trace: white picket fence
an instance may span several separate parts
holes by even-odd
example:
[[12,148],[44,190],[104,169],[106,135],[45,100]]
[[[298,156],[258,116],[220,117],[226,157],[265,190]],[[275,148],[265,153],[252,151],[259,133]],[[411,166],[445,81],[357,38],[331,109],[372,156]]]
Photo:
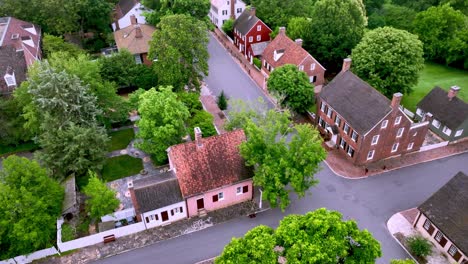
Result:
[[443,141],[445,142],[436,143],[438,144],[433,144],[421,147],[419,151],[421,152],[424,151],[430,150],[441,147],[447,146],[449,142],[447,141]]
[[62,252],[85,247],[104,242],[104,237],[108,236],[113,235],[117,238],[140,232],[146,229],[144,222],[141,222],[126,226],[121,227],[114,229],[109,230],[88,236],[65,242],[61,243],[61,227],[63,223],[63,219],[57,219],[57,243],[58,249]]
[[55,247],[51,247],[46,249],[40,250],[27,255],[17,256],[8,260],[0,261],[0,264],[17,264],[30,263],[36,260],[47,257],[52,255],[59,254],[59,253]]
[[136,214],[134,209],[133,207],[121,211],[115,212],[112,214],[106,215],[101,217],[101,221],[104,222],[113,221],[117,221],[131,217],[134,217]]

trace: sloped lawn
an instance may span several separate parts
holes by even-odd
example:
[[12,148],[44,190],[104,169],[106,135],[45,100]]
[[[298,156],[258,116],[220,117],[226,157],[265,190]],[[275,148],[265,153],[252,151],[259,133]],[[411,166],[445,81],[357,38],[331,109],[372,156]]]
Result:
[[434,86],[438,86],[448,91],[450,87],[454,85],[461,87],[458,96],[466,102],[468,101],[468,71],[458,69],[434,63],[428,62],[425,66],[420,75],[418,84],[413,89],[413,93],[409,95],[404,95],[402,101],[403,106],[414,112],[416,109],[416,105],[427,93],[431,91]]
[[115,180],[137,174],[143,169],[142,159],[132,157],[128,155],[123,155],[121,156],[113,157],[106,160],[102,170],[102,179],[106,182],[114,181]]
[[125,149],[134,137],[134,130],[131,128],[128,129],[111,132],[109,135],[111,139],[110,140],[108,150],[109,152],[117,150]]

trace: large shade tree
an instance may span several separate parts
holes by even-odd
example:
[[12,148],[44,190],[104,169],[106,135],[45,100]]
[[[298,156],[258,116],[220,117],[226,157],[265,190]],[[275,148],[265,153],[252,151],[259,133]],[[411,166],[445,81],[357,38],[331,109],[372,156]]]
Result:
[[383,27],[367,32],[362,40],[352,52],[353,66],[353,72],[362,78],[390,99],[395,92],[408,94],[412,91],[412,87],[417,84],[419,73],[424,66],[422,43],[418,39],[416,36],[406,31],[396,29],[389,27]]
[[41,167],[37,162],[12,155],[3,160],[3,168],[0,172],[0,259],[5,259],[19,255],[25,254],[54,245],[55,244],[56,224],[56,218],[60,215],[62,207],[62,202],[64,195],[63,188],[55,181],[48,177],[45,169]]
[[314,3],[318,0],[299,0],[293,1],[271,0],[252,0],[251,5],[255,7],[257,15],[263,21],[273,29],[282,26],[286,26],[289,20],[293,17],[312,17],[312,10]]
[[360,263],[375,263],[376,259],[382,255],[380,244],[367,230],[360,230],[354,220],[343,221],[341,213],[334,211],[330,211],[322,208],[304,215],[287,215],[280,223],[276,230],[266,226],[260,225],[247,232],[243,238],[233,238],[230,243],[226,246],[220,256],[215,259],[215,264],[232,263],[339,263],[349,264]]
[[156,25],[159,23],[163,16],[177,14],[184,14],[189,15],[199,20],[206,20],[210,7],[210,0],[143,0],[142,3],[147,7],[152,9],[153,11],[148,12],[145,14],[147,22],[150,24]]
[[188,15],[177,15],[171,15],[163,17],[158,25],[150,43],[149,54],[150,58],[157,60],[154,66],[157,75],[161,85],[172,85],[176,90],[180,90],[186,85],[193,88],[199,88],[200,82],[204,76],[208,75],[208,59],[209,55],[207,50],[208,40],[208,34],[206,24]]
[[108,187],[107,187],[105,183],[100,180],[95,172],[89,171],[89,179],[88,183],[84,188],[83,192],[88,198],[86,201],[86,208],[92,218],[98,218],[103,216],[109,214],[113,213],[119,206],[120,202],[116,197],[116,192]]

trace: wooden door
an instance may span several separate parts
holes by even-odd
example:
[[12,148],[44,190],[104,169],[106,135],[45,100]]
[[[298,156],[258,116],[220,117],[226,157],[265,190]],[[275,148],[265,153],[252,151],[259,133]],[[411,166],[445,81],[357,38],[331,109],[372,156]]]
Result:
[[162,211],[164,212],[161,212],[162,221],[164,222],[168,220],[169,220],[168,213],[167,211]]
[[197,200],[197,210],[204,209],[204,200],[205,199],[201,198]]

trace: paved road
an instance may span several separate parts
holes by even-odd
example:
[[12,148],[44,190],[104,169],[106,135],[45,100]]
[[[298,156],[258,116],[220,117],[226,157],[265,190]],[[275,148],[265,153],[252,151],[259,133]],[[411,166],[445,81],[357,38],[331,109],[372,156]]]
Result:
[[[283,214],[278,208],[259,214],[255,219],[240,218],[191,234],[152,245],[96,262],[101,264],[148,263],[164,263],[179,264],[192,263],[218,255],[233,236],[239,237],[256,225],[263,224],[275,227],[285,215],[293,213],[302,214],[321,207],[340,211],[346,219],[356,219],[360,228],[367,228],[381,244],[384,256],[377,262],[387,264],[391,258],[406,258],[407,254],[403,250],[393,239],[386,229],[386,222],[390,216],[399,211],[417,206],[444,184],[459,171],[468,172],[468,152],[461,155],[401,169],[362,180],[348,180],[337,176],[323,163],[323,170],[316,175],[321,183],[311,189],[311,193],[299,200],[294,196],[290,206]],[[250,101],[255,101],[258,96],[265,96],[226,53],[216,40],[211,39],[209,46],[211,57],[210,62],[210,76],[205,79],[213,93],[218,94],[222,88],[229,97]]]

